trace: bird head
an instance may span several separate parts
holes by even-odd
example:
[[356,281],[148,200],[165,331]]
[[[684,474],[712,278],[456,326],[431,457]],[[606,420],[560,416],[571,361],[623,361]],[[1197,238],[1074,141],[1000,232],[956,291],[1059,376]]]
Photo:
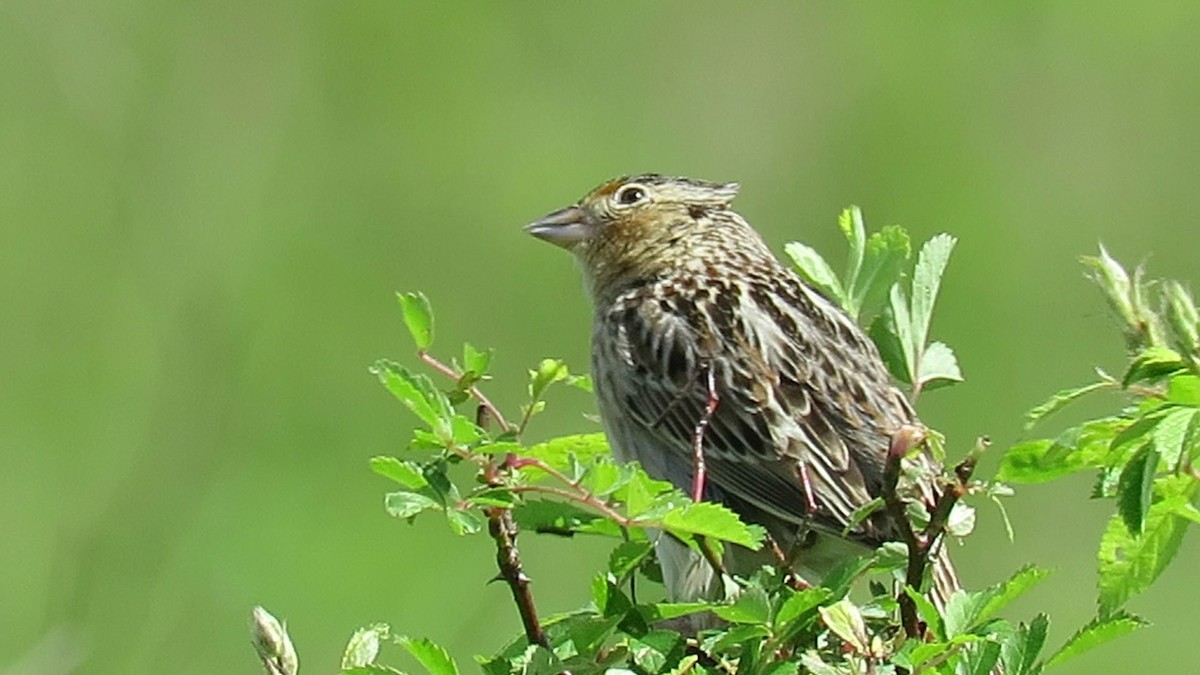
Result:
[[717,183],[649,174],[613,179],[599,186],[574,204],[554,212],[526,226],[528,233],[569,250],[580,260],[593,287],[603,287],[619,281],[656,276],[667,271],[701,263],[715,252],[729,249],[728,241],[761,246],[761,240],[728,206],[739,190],[736,183]]

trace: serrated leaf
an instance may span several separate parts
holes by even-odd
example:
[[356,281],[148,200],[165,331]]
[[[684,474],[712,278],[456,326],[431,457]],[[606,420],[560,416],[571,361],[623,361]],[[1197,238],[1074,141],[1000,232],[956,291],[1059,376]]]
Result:
[[934,236],[923,245],[918,255],[912,278],[911,318],[913,344],[919,349],[926,344],[934,305],[939,291],[941,279],[956,241],[954,237],[945,233]]
[[853,306],[855,311],[851,313],[854,319],[874,313],[885,300],[890,289],[900,279],[903,266],[911,254],[911,244],[907,232],[899,226],[890,225],[871,235],[868,240],[862,269],[857,277],[853,288],[848,291],[853,299]]
[[827,607],[819,607],[818,611],[827,627],[843,641],[854,648],[857,653],[867,653],[869,641],[866,631],[865,623],[858,607],[847,599],[843,599]]
[[621,536],[620,528],[614,523],[598,515],[571,504],[544,500],[532,500],[518,504],[513,509],[513,518],[521,529],[534,532],[567,535],[579,533],[599,534],[616,537]]
[[[907,343],[910,339],[911,327],[905,324],[905,337],[900,336],[901,329],[892,307],[905,302],[898,284],[892,288],[892,304],[886,307],[874,320],[868,330],[869,335],[879,351],[881,357],[892,376],[902,383],[911,384],[914,380],[909,368]],[[907,309],[903,308],[904,316],[907,317]],[[900,299],[895,298],[897,294],[901,295]]]
[[1200,432],[1200,410],[1188,407],[1180,407],[1169,411],[1159,424],[1152,431],[1153,446],[1167,466],[1174,467],[1178,465],[1194,445]]
[[853,288],[863,265],[866,242],[865,227],[861,211],[858,207],[852,205],[841,212],[838,219],[838,225],[849,245],[848,257],[845,277],[847,281],[845,285],[846,289]]
[[1046,662],[1047,667],[1056,666],[1091,649],[1125,635],[1147,624],[1144,620],[1131,614],[1121,613],[1105,618],[1097,618],[1082,628],[1073,636],[1053,655]]
[[[1099,606],[1101,617],[1115,614],[1129,598],[1143,590],[1153,583],[1177,553],[1188,523],[1175,514],[1177,500],[1161,500],[1151,505],[1144,520],[1141,536],[1132,535],[1120,516],[1112,516],[1101,539],[1098,556],[1099,566]],[[1184,496],[1189,499],[1196,488],[1191,484]]]
[[447,521],[452,531],[459,535],[464,535],[473,534],[481,530],[486,523],[486,520],[482,514],[473,509],[468,509],[453,508],[446,510]]
[[990,640],[982,640],[968,644],[963,651],[963,656],[960,661],[960,671],[964,675],[989,675],[999,660],[1001,652],[1001,644]]
[[[562,436],[523,449],[516,453],[523,457],[540,460],[560,471],[565,471],[571,468],[572,460],[584,465],[590,465],[600,458],[609,458],[611,453],[605,435],[601,433]],[[529,467],[531,471],[537,470],[536,467]]]
[[394,517],[405,519],[410,518],[428,509],[439,509],[440,505],[434,500],[424,495],[407,491],[388,493],[385,497],[385,508],[388,514]]
[[427,376],[415,374],[396,363],[380,359],[371,370],[394,396],[420,419],[431,428],[439,438],[449,439],[451,435],[450,420],[453,414],[452,409],[444,394],[435,387]]
[[1011,639],[1002,640],[1002,661],[1005,667],[1004,672],[1013,675],[1033,675],[1040,670],[1037,659],[1044,646],[1050,621],[1045,613],[1036,615],[1028,625],[1022,624],[1017,628]]
[[777,613],[775,621],[782,631],[788,629],[788,624],[815,610],[817,606],[829,599],[831,594],[827,588],[815,586],[797,592],[787,599],[780,607]]
[[734,512],[722,505],[710,502],[697,502],[670,510],[662,518],[662,527],[676,533],[692,534],[730,542],[755,550],[759,548],[765,536],[765,531],[761,526],[744,524]]
[[1121,473],[1117,488],[1118,510],[1128,530],[1135,535],[1141,535],[1144,517],[1151,504],[1152,490],[1159,458],[1159,454],[1152,443],[1146,443],[1138,449],[1125,465]]
[[972,621],[972,626],[979,626],[997,614],[1009,604],[1046,578],[1050,574],[1050,570],[1031,565],[1027,565],[1019,570],[1006,581],[987,588],[979,593],[980,601]]
[[1031,409],[1025,415],[1025,423],[1024,428],[1028,430],[1047,417],[1060,410],[1068,404],[1091,392],[1110,387],[1112,383],[1104,380],[1077,387],[1061,390],[1053,395],[1046,401]]
[[419,351],[426,351],[433,343],[433,315],[431,305],[427,297],[422,293],[416,292],[414,293],[398,293],[397,297],[402,309],[404,321]]
[[1137,355],[1122,380],[1122,387],[1128,387],[1135,382],[1152,381],[1177,371],[1182,370],[1187,367],[1181,355],[1174,350],[1163,347],[1154,346],[1145,349]]
[[402,461],[397,458],[388,456],[377,456],[370,459],[370,465],[373,472],[391,480],[411,490],[416,490],[426,486],[428,482],[419,465],[410,461]]
[[950,347],[941,342],[936,341],[929,344],[925,349],[921,357],[917,375],[917,382],[923,390],[929,390],[963,381],[963,377],[954,354]]
[[341,665],[342,670],[364,667],[374,664],[379,652],[381,640],[385,640],[389,638],[390,629],[387,624],[373,624],[358,629],[351,637],[343,654]]
[[732,604],[715,606],[712,612],[722,619],[737,624],[767,624],[770,620],[770,602],[764,589],[757,586],[751,586],[743,591]]
[[653,550],[653,543],[648,540],[623,541],[609,554],[608,569],[616,578],[621,579],[631,573]]
[[785,251],[793,261],[797,270],[807,281],[824,295],[840,305],[846,309],[846,294],[841,284],[833,270],[820,254],[810,247],[798,242],[791,242],[785,245]]
[[1080,470],[1103,466],[1110,453],[1110,447],[1128,422],[1118,418],[1104,418],[1068,430],[1054,440],[1045,439],[1021,443],[1009,449],[1002,458],[996,480],[1024,483],[1035,483],[1048,481]]
[[402,636],[397,638],[396,642],[410,653],[431,675],[458,675],[458,667],[445,649],[428,639],[423,638],[417,639]]

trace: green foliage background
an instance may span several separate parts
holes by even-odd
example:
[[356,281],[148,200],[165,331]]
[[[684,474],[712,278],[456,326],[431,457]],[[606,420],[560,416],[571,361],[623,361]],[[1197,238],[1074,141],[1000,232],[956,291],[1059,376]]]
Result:
[[[738,206],[777,249],[796,238],[837,259],[843,248],[833,221],[845,204],[860,203],[873,226],[901,222],[919,241],[945,229],[960,237],[932,330],[958,353],[967,383],[922,397],[923,414],[961,453],[983,432],[1001,448],[1020,438],[1021,413],[1053,391],[1088,380],[1092,364],[1121,371],[1123,347],[1096,288],[1084,281],[1076,257],[1102,240],[1123,261],[1149,255],[1153,275],[1196,281],[1200,233],[1193,211],[1200,145],[1200,53],[1193,47],[1200,7],[1193,3],[979,6],[946,3],[839,6],[595,3],[218,2],[11,0],[0,5],[0,550],[0,672],[256,672],[245,624],[255,602],[287,618],[307,670],[332,669],[350,631],[374,619],[436,639],[461,658],[493,650],[520,629],[504,586],[483,584],[494,573],[489,540],[453,538],[437,518],[406,527],[383,514],[385,483],[366,468],[369,456],[396,452],[413,423],[366,372],[373,359],[410,353],[392,291],[422,288],[438,306],[440,341],[497,347],[495,401],[513,411],[523,398],[524,370],[548,355],[586,369],[589,311],[569,257],[521,234],[520,226],[614,175],[648,170],[743,182]],[[1018,541],[1008,544],[999,519],[984,511],[979,534],[956,557],[974,587],[998,581],[1027,561],[1059,569],[1013,613],[1050,612],[1053,645],[1094,614],[1095,547],[1112,505],[1085,502],[1088,477],[1062,485],[1024,487],[1010,503]],[[1185,559],[1130,607],[1158,625],[1064,666],[1061,672],[1180,672],[1200,591]],[[545,611],[577,607],[606,546],[525,537],[522,549]],[[563,393],[531,435],[593,430],[584,393]],[[1200,554],[1194,538],[1180,555]]]

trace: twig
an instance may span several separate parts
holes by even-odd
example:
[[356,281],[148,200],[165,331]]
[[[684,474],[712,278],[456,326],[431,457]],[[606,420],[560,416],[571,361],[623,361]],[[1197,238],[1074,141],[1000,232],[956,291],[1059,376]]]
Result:
[[694,467],[692,493],[693,501],[698,502],[703,501],[706,478],[706,469],[703,446],[706,431],[718,406],[720,399],[716,389],[716,385],[712,365],[706,364],[707,397],[704,411],[694,430],[693,439],[693,455]]
[[[502,432],[506,433],[512,431],[512,427],[496,407],[482,392],[478,387],[472,386],[467,391],[487,412],[490,417],[496,421]],[[453,369],[421,349],[418,354],[419,359],[424,363],[440,373],[456,381],[463,377]]]
[[508,585],[522,621],[528,643],[549,647],[548,641],[538,619],[536,606],[529,587],[530,579],[523,571],[516,544],[517,528],[512,518],[511,510],[503,507],[491,507],[486,509],[489,520],[489,532],[496,543],[497,551],[496,559],[500,571],[499,575]]
[[[884,470],[883,498],[887,512],[908,550],[905,584],[915,590],[919,590],[933,550],[943,537],[953,507],[966,492],[980,453],[987,447],[987,439],[981,439],[974,450],[954,468],[954,480],[944,487],[930,511],[930,520],[919,535],[913,528],[898,490],[902,461],[914,447],[924,441],[925,433],[921,428],[905,425],[893,435]],[[915,603],[907,593],[900,592],[897,599],[900,607],[902,624],[908,637],[920,637],[921,629]]]

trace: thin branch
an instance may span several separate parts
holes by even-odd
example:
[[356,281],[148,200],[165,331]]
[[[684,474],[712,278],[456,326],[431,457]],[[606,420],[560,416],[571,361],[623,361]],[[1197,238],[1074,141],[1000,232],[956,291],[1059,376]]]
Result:
[[[467,391],[487,412],[490,417],[496,421],[502,432],[507,433],[512,431],[512,427],[499,410],[482,392],[477,386],[471,386]],[[456,381],[463,377],[453,369],[422,349],[418,354],[419,359],[424,363],[440,373]]]
[[522,621],[526,637],[529,643],[549,648],[549,643],[539,621],[535,603],[529,587],[530,580],[523,570],[516,544],[518,531],[510,509],[502,507],[491,507],[486,509],[489,520],[489,532],[496,543],[497,551],[496,561],[500,571],[499,575],[508,585]]

